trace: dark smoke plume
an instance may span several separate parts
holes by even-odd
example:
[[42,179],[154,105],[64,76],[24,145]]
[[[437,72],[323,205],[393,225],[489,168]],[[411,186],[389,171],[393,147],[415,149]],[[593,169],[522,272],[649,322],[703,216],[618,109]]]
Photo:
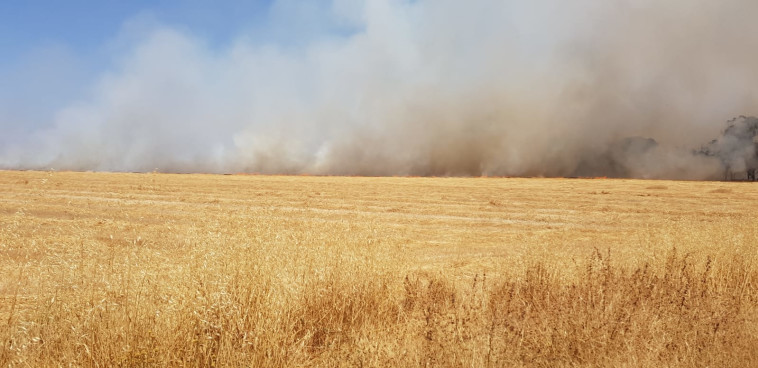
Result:
[[[290,17],[314,12],[298,11],[300,2],[283,0],[274,3],[266,32],[289,29],[298,42],[263,40],[254,32],[214,47],[191,33],[159,24],[136,31],[128,23],[114,45],[114,64],[91,88],[89,95],[56,112],[48,125],[33,129],[9,129],[14,136],[0,138],[0,168],[194,172],[238,172],[385,175],[605,176],[651,178],[718,179],[727,166],[736,171],[750,165],[747,141],[737,137],[733,153],[730,132],[708,148],[712,154],[692,154],[694,149],[723,132],[722,121],[740,114],[758,114],[758,68],[754,67],[758,54],[758,2],[752,0],[526,1],[392,0],[334,1],[316,13],[341,32],[322,32],[297,28],[312,23]],[[2,125],[24,124],[23,118],[0,114]]]
[[749,172],[754,172],[758,167],[758,118],[754,117],[748,117],[742,116],[728,121],[727,127],[719,138],[713,140],[695,153],[718,159],[724,172],[724,179],[729,179],[742,178],[743,175],[749,179]]

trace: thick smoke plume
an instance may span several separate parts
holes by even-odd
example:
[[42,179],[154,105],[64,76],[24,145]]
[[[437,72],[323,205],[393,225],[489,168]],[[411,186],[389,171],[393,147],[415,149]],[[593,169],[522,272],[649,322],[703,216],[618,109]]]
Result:
[[[89,95],[56,112],[48,125],[0,140],[0,167],[88,170],[196,172],[246,172],[369,175],[453,175],[610,176],[697,179],[722,178],[725,162],[720,156],[692,152],[724,131],[724,122],[735,115],[757,115],[758,57],[758,2],[752,0],[522,1],[485,0],[335,1],[318,11],[321,27],[299,29],[300,20],[288,18],[303,4],[283,0],[273,4],[267,29],[254,29],[223,46],[212,45],[188,31],[159,24],[137,31],[126,25],[116,48],[112,68],[98,78]],[[289,37],[261,37],[283,29],[292,29]]]
[[724,170],[724,179],[728,180],[739,178],[743,172],[748,180],[756,180],[755,174],[758,169],[758,118],[754,117],[750,117],[740,116],[741,117],[730,120],[727,127],[721,136],[700,149],[697,153],[706,156],[718,158]]

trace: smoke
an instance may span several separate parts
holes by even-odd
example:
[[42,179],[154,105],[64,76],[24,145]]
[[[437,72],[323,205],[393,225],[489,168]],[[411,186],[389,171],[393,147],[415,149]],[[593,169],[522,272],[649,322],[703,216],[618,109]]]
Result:
[[718,158],[725,170],[726,178],[738,176],[734,173],[743,172],[747,175],[747,170],[754,170],[758,169],[758,118],[754,117],[750,117],[740,116],[741,117],[730,120],[727,127],[719,138],[713,140],[707,145],[702,147],[697,153],[701,155]]
[[334,1],[316,7],[289,0],[275,3],[264,28],[252,29],[223,45],[213,44],[184,29],[158,24],[135,31],[128,22],[112,48],[113,64],[99,77],[88,95],[55,112],[48,125],[15,136],[0,147],[0,168],[39,168],[122,171],[308,173],[360,175],[450,175],[607,176],[702,179],[722,176],[723,162],[716,157],[691,152],[723,131],[724,121],[739,114],[758,114],[758,70],[754,65],[758,51],[757,2],[747,0],[595,1],[407,0]]

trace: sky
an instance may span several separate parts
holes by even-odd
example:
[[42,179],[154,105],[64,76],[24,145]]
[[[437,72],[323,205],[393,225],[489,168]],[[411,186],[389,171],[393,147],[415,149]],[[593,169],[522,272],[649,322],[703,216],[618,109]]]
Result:
[[32,48],[55,44],[64,44],[76,52],[95,53],[117,34],[126,21],[137,17],[149,15],[162,22],[176,26],[191,29],[214,42],[224,42],[238,33],[265,21],[267,14],[271,7],[271,2],[266,0],[234,1],[229,0],[212,2],[195,0],[157,0],[149,1],[141,0],[127,1],[105,0],[101,1],[81,0],[60,1],[24,0],[6,0],[0,3],[0,46],[4,60],[22,55]]
[[[5,0],[0,3],[0,76],[4,82],[0,88],[0,116],[6,118],[2,121],[4,129],[27,130],[50,123],[52,113],[77,97],[81,97],[100,74],[112,67],[113,60],[129,41],[126,33],[144,31],[160,24],[188,31],[213,47],[221,47],[243,34],[280,42],[293,42],[298,36],[294,31],[290,34],[282,27],[271,24],[271,13],[277,11],[270,0],[227,0],[210,2],[201,0],[140,0],[128,1],[106,0],[101,1],[83,0],[58,1],[44,0]],[[22,122],[8,122],[9,117],[20,117]]]
[[[753,62],[758,54],[758,27],[752,19],[758,4],[750,0],[593,1],[523,0],[428,0],[110,1],[72,1],[4,0],[0,8],[0,168],[117,171],[308,173],[350,175],[436,175],[609,176],[698,179],[718,177],[726,164],[722,159],[692,153],[723,133],[727,121],[740,115],[758,115],[758,73]],[[753,166],[753,147],[725,147],[724,151],[739,152],[729,167]]]

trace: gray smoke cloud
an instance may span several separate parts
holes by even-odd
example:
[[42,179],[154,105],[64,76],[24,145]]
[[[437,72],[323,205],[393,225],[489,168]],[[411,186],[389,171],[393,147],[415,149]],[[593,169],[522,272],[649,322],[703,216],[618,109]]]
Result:
[[56,112],[50,124],[20,135],[0,147],[0,167],[125,171],[297,173],[363,175],[435,175],[616,176],[650,178],[709,179],[722,177],[724,164],[718,157],[692,152],[723,132],[727,118],[758,114],[756,55],[758,51],[758,1],[742,0],[533,1],[477,0],[356,1],[336,0],[318,9],[318,27],[297,20],[310,8],[296,1],[278,1],[272,8],[269,31],[292,27],[297,37],[265,39],[252,31],[223,46],[212,46],[189,31],[158,24],[135,32],[127,25],[115,46],[113,66],[92,86],[90,95]]
[[719,138],[715,139],[708,144],[702,147],[697,154],[718,158],[724,171],[724,179],[732,179],[740,177],[743,172],[750,179],[755,180],[755,177],[750,178],[748,172],[754,173],[758,168],[758,118],[754,117],[750,117],[740,116],[729,121],[727,127]]

